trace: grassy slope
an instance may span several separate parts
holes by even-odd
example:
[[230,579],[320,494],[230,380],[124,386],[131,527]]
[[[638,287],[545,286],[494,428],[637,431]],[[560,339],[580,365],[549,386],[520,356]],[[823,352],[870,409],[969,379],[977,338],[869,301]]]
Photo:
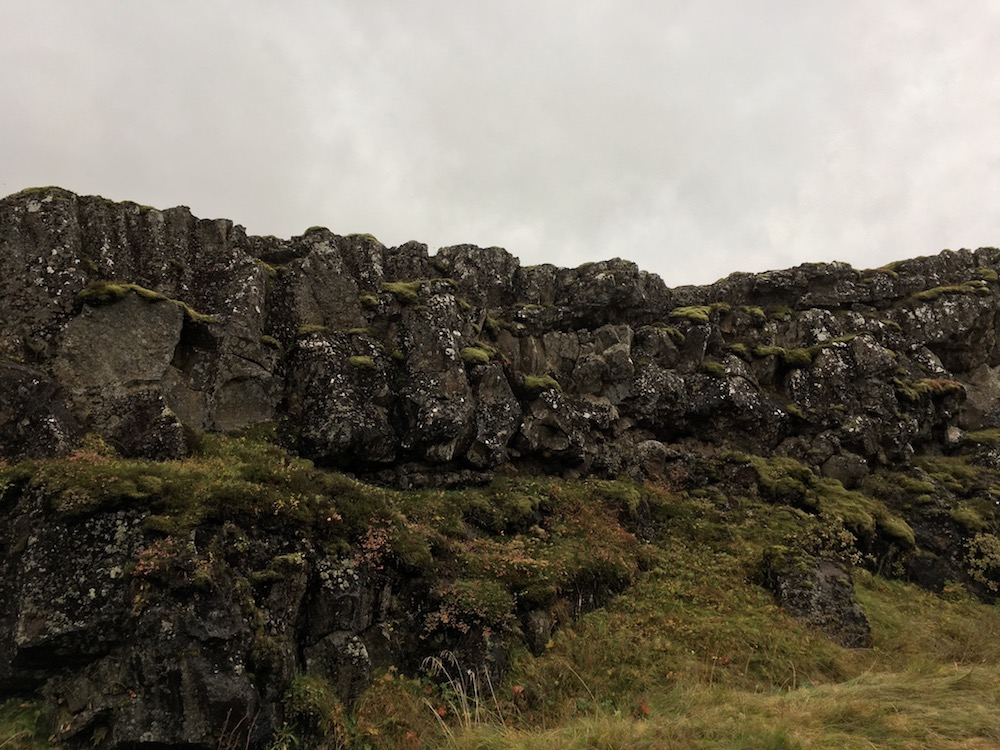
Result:
[[[0,471],[0,488],[29,486],[49,493],[52,511],[74,518],[113,505],[146,503],[155,514],[148,525],[152,537],[180,535],[193,524],[238,520],[307,529],[332,551],[346,551],[380,529],[390,564],[434,571],[439,608],[428,629],[487,625],[502,633],[518,628],[505,607],[516,601],[556,607],[561,596],[587,585],[633,583],[623,594],[558,631],[540,657],[519,650],[502,685],[487,685],[471,679],[462,664],[444,664],[444,688],[427,675],[382,674],[349,713],[319,680],[305,675],[294,684],[285,705],[290,721],[275,745],[288,748],[309,732],[326,732],[331,747],[578,748],[980,748],[1000,747],[1000,609],[979,603],[954,586],[942,597],[858,570],[856,595],[872,623],[874,648],[845,650],[786,616],[752,579],[764,550],[773,545],[835,539],[875,527],[892,530],[905,546],[907,536],[882,499],[811,480],[786,460],[755,460],[760,492],[740,494],[616,482],[507,479],[486,488],[456,492],[394,493],[321,471],[258,441],[209,439],[189,461],[172,465],[120,460],[98,445],[63,462],[37,462]],[[46,747],[45,713],[36,702],[13,701],[0,705],[0,749]],[[957,491],[984,479],[957,464],[931,466]],[[930,488],[914,484],[913,497]]]

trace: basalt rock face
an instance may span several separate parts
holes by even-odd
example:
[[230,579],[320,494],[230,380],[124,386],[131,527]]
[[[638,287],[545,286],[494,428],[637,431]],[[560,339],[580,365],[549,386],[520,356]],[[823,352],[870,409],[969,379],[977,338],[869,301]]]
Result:
[[[986,512],[957,514],[941,500],[949,478],[901,474],[913,456],[962,450],[969,432],[1000,426],[1000,251],[990,248],[939,254],[865,272],[835,262],[755,275],[736,274],[709,286],[668,289],[661,280],[620,259],[568,269],[523,266],[503,249],[455,246],[431,254],[419,242],[388,249],[368,235],[339,236],[318,227],[290,240],[250,236],[232,222],[196,220],[186,208],[159,210],[46,188],[0,200],[0,462],[85,454],[97,435],[120,456],[161,460],[185,457],[204,432],[236,431],[271,422],[291,452],[373,482],[407,488],[483,483],[501,471],[628,478],[737,497],[755,495],[811,513],[824,502],[845,504],[866,480],[882,503],[846,517],[871,568],[895,570],[934,589],[967,578],[965,551],[970,534],[987,528]],[[242,746],[265,747],[281,720],[281,701],[294,673],[320,674],[348,701],[362,691],[377,667],[418,664],[430,647],[420,637],[431,585],[360,567],[343,550],[316,545],[303,533],[221,521],[169,533],[128,499],[157,489],[125,488],[120,503],[85,512],[53,512],[50,497],[25,478],[14,491],[0,486],[0,695],[42,690],[68,719],[58,732],[67,744],[105,747],[215,747],[228,724]],[[822,550],[784,551],[765,560],[761,580],[790,612],[850,647],[869,644],[868,623],[853,601],[848,567]],[[559,619],[549,601],[518,614],[522,641],[540,652]],[[496,666],[505,657],[480,631],[444,645]],[[576,593],[575,612],[596,605],[614,589]],[[974,460],[1000,470],[995,444]],[[912,509],[906,523],[892,516],[884,502]],[[795,476],[774,476],[775,467],[795,465]]]
[[523,266],[503,249],[460,246],[441,249],[433,258],[418,242],[388,249],[369,236],[342,237],[320,228],[290,240],[250,236],[227,220],[196,220],[185,207],[163,211],[52,189],[21,192],[0,202],[1,355],[0,450],[8,458],[66,453],[84,433],[97,432],[126,455],[169,457],[185,453],[184,425],[201,430],[232,430],[275,420],[289,446],[319,462],[400,484],[448,483],[517,463],[571,474],[644,475],[649,463],[637,460],[659,444],[694,441],[794,456],[849,484],[874,468],[947,443],[949,429],[993,426],[999,417],[997,250],[948,252],[866,272],[835,262],[755,275],[735,274],[711,286],[668,289],[661,280],[620,259],[568,269]]

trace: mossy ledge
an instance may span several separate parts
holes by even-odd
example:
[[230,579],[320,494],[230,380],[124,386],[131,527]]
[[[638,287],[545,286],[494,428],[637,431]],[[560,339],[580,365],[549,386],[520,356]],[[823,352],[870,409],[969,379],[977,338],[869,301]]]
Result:
[[92,306],[108,305],[122,300],[130,293],[134,293],[143,299],[150,301],[166,301],[176,305],[182,309],[186,319],[194,323],[206,325],[216,323],[217,317],[198,312],[181,300],[173,299],[153,290],[135,284],[110,281],[96,281],[90,283],[77,294],[78,299],[85,304]]

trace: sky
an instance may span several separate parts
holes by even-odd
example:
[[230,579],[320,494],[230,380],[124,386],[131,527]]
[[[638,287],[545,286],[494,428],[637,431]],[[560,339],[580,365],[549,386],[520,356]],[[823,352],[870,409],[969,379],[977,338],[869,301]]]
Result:
[[435,248],[462,243],[504,247],[526,264],[569,266],[620,256],[660,275],[669,286],[709,283],[730,273],[838,260],[863,268],[952,248],[1000,245],[1000,2],[993,0],[517,0],[0,0],[0,196],[42,184],[165,208],[185,204],[200,218],[230,218],[252,233],[291,237],[316,224],[340,233],[372,233],[389,246],[416,239]]

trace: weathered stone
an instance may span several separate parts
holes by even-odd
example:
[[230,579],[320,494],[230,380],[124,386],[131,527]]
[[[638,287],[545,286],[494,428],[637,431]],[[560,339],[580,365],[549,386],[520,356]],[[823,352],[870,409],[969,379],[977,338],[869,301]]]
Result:
[[779,604],[804,623],[821,631],[843,646],[850,648],[864,648],[871,645],[871,630],[867,619],[853,597],[853,583],[848,569],[839,562],[781,548],[773,548],[766,554],[762,565],[761,582],[775,594]]

